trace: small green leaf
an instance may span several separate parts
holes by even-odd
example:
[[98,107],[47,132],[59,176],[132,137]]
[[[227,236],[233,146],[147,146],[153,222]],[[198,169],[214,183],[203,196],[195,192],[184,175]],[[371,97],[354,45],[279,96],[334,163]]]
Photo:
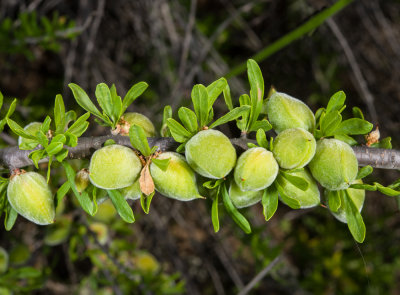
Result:
[[[315,113],[315,118],[316,122],[318,122],[319,125],[319,121],[319,120],[322,114],[326,111],[325,108],[319,108]],[[318,124],[317,126],[315,127],[318,127]]]
[[52,142],[60,142],[64,144],[65,144],[66,140],[66,136],[63,134],[60,134],[56,135],[56,136],[52,138]]
[[391,138],[392,137],[388,137],[384,138],[377,143],[372,144],[370,147],[376,148],[391,149],[392,149]]
[[160,132],[161,136],[164,137],[170,137],[172,136],[170,131],[167,125],[167,119],[172,118],[172,109],[170,105],[168,105],[164,107],[163,113],[163,117],[162,126]]
[[342,141],[350,145],[351,146],[357,145],[358,143],[355,139],[347,135],[336,134],[335,133],[334,138]]
[[373,168],[369,165],[362,167],[358,172],[356,179],[360,179],[364,178],[369,175],[373,172]]
[[75,135],[76,137],[80,137],[86,130],[88,128],[89,124],[87,121],[90,115],[90,113],[88,112],[81,116],[65,131]]
[[33,142],[28,142],[30,143],[23,142],[19,145],[19,149],[22,150],[31,150],[35,148],[39,143],[40,142],[35,141]]
[[[250,89],[251,107],[249,118],[246,129],[248,130],[252,129],[253,123],[257,121],[262,108],[263,103],[264,91],[264,82],[262,74],[260,69],[257,63],[254,60],[250,59],[247,62],[247,72],[250,85]],[[253,130],[257,130],[260,128],[253,128]]]
[[233,109],[233,105],[231,96],[229,84],[228,86],[228,83],[223,91],[223,94],[225,102],[229,110],[232,110]]
[[170,160],[170,158],[164,159],[160,159],[154,158],[156,159],[152,159],[152,163],[153,163],[163,171],[166,171],[168,167]]
[[346,97],[345,93],[343,91],[339,91],[335,93],[330,99],[327,106],[326,111],[327,114],[331,112],[339,111],[344,105],[344,104]]
[[17,99],[14,99],[10,105],[10,106],[5,117],[7,120],[14,112],[16,107]]
[[356,107],[353,107],[352,110],[353,115],[356,119],[357,118],[364,120],[364,116],[360,108]]
[[247,143],[248,148],[254,148],[258,147],[256,144],[252,143]]
[[374,125],[369,122],[361,119],[355,118],[351,118],[340,123],[340,124],[336,130],[335,129],[335,134],[354,135],[362,134],[366,134],[370,132],[372,130],[373,126]]
[[294,199],[287,195],[285,191],[278,182],[275,182],[276,187],[281,198],[290,208],[295,209],[300,209],[300,204],[298,200]]
[[36,137],[28,133],[17,123],[11,119],[7,118],[7,123],[10,128],[15,134],[24,138],[32,139],[36,139]]
[[388,187],[386,187],[376,182],[374,182],[375,187],[376,185],[377,190],[384,194],[388,196],[395,197],[393,196],[398,196],[400,195],[400,191],[398,191]]
[[36,150],[32,152],[28,155],[28,156],[33,162],[36,168],[39,169],[38,165],[39,161],[45,157],[45,151],[43,150]]
[[127,202],[122,194],[117,190],[107,190],[107,191],[112,202],[115,208],[120,216],[125,222],[129,223],[133,223],[135,220],[132,209]]
[[69,146],[70,147],[75,147],[77,144],[78,140],[77,136],[69,132],[66,132],[64,135],[66,136],[66,140],[65,145]]
[[191,94],[192,101],[194,108],[194,110],[198,119],[201,128],[205,126],[207,126],[206,125],[208,121],[209,110],[208,103],[208,95],[207,90],[205,86],[200,84],[198,84],[193,87]]
[[191,110],[185,107],[180,107],[178,111],[178,115],[185,128],[192,134],[196,132],[198,128],[198,124],[196,114]]
[[93,216],[96,214],[95,206],[93,204],[87,192],[85,190],[81,193],[79,193],[76,187],[75,180],[75,176],[76,174],[74,170],[71,165],[67,162],[62,162],[62,164],[65,170],[70,187],[84,211]]
[[276,188],[275,185],[271,185],[271,186],[264,190],[262,198],[263,213],[266,221],[268,221],[272,218],[276,211],[278,207],[278,193]]
[[69,123],[76,120],[77,117],[76,112],[71,110],[72,111],[68,111],[65,115],[65,124],[64,129],[67,128]]
[[224,90],[228,84],[225,78],[220,78],[212,83],[206,88],[208,95],[208,109],[209,111],[212,107],[215,101],[218,97]]
[[61,151],[63,147],[63,144],[60,142],[51,142],[45,149],[47,153],[49,156],[54,155]]
[[68,155],[69,151],[67,149],[63,149],[56,155],[55,156],[57,161],[61,163]]
[[282,171],[280,171],[281,176],[284,178],[293,185],[303,191],[305,191],[308,189],[309,185],[309,184],[304,178],[296,176],[286,172]]
[[122,114],[125,113],[126,109],[146,90],[148,86],[148,84],[144,82],[140,82],[132,86],[125,96],[122,103]]
[[155,193],[156,192],[152,192],[151,194],[147,196],[143,193],[141,193],[140,201],[141,205],[142,208],[145,213],[148,214],[150,209],[150,205]]
[[2,93],[1,92],[0,90],[0,110],[2,108],[3,104],[3,100],[4,98]]
[[167,119],[167,125],[173,137],[176,141],[181,143],[185,142],[191,138],[192,134],[183,127],[182,125],[172,118],[168,118],[170,119]]
[[267,138],[266,140],[266,135],[264,130],[262,129],[258,129],[256,135],[257,142],[260,147],[265,147],[263,148],[268,149],[269,145]]
[[210,180],[203,183],[203,187],[210,189],[214,189],[220,186],[224,181],[223,179],[219,179],[217,180]]
[[225,185],[221,185],[222,192],[222,196],[224,205],[228,213],[235,222],[246,234],[250,234],[251,232],[251,228],[250,224],[247,220],[236,208],[231,201],[229,196]]
[[214,230],[215,234],[216,233],[219,231],[220,227],[218,210],[219,194],[220,193],[217,193],[212,203],[211,214],[212,222]]
[[230,121],[232,121],[247,113],[250,109],[250,106],[244,105],[246,106],[237,107],[233,109],[226,114],[215,121],[208,127],[212,128],[216,128],[215,127],[226,123]]
[[353,237],[358,243],[362,243],[364,241],[366,233],[366,229],[361,215],[348,193],[346,189],[345,191],[344,200],[344,205],[345,211],[348,227]]
[[146,157],[151,155],[151,150],[149,146],[147,138],[144,130],[141,126],[134,124],[130,127],[129,134],[129,136],[131,144],[136,150],[140,151],[140,153]]
[[56,130],[55,129],[56,134],[62,133],[64,131],[65,125],[65,108],[62,96],[60,94],[56,95],[56,96],[54,108],[54,118],[55,122]]
[[123,113],[122,112],[122,102],[121,97],[117,95],[116,88],[114,84],[113,83],[110,89],[111,96],[113,109],[113,116],[115,119],[114,123],[118,122]]
[[48,116],[47,115],[43,123],[41,124],[40,129],[44,134],[48,134],[46,133],[48,132],[50,128],[51,118]]
[[377,189],[376,185],[362,184],[352,184],[351,183],[350,188],[356,189],[360,189],[370,191],[376,191]]
[[106,120],[105,116],[103,116],[90,99],[86,93],[81,87],[76,84],[72,83],[68,84],[68,85],[72,91],[76,101],[82,108],[88,112],[92,113],[94,115],[103,120]]
[[18,213],[13,209],[9,203],[7,203],[5,214],[4,224],[6,231],[10,231],[13,227],[18,216]]
[[250,130],[249,128],[249,132],[254,131],[256,131],[260,129],[264,130],[266,132],[273,128],[272,127],[272,126],[267,120],[263,119],[264,120],[259,120],[252,123]]
[[340,115],[338,111],[335,110],[328,113],[323,117],[321,117],[321,130],[324,135],[327,136],[333,135],[340,124],[342,120],[342,116]]
[[97,85],[95,93],[98,103],[102,109],[105,114],[115,123],[116,118],[115,117],[113,111],[113,103],[110,90],[108,86],[104,83],[101,83]]
[[44,132],[40,130],[36,133],[36,137],[38,141],[42,146],[42,147],[46,148],[48,145],[48,141],[49,141],[47,137]]
[[345,192],[341,191],[329,191],[328,194],[328,201],[329,209],[333,212],[337,212],[338,210],[341,206],[342,205],[341,202],[340,194]]

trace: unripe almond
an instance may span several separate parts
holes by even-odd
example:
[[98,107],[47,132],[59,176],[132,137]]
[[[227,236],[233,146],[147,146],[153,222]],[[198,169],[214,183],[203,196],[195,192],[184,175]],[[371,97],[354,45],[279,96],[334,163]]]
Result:
[[351,147],[345,142],[335,139],[322,139],[317,142],[316,154],[309,164],[310,169],[313,176],[323,187],[332,190],[340,190],[348,188],[351,183],[355,180],[358,172],[358,162],[355,154]]
[[75,179],[75,184],[78,191],[80,193],[86,189],[90,183],[89,177],[89,173],[88,169],[84,169],[86,168],[82,169],[76,174]]
[[170,159],[166,172],[153,163],[150,164],[150,172],[154,182],[156,190],[164,196],[182,201],[189,201],[198,198],[202,198],[199,194],[197,187],[195,174],[182,155],[174,152],[166,152],[159,155],[156,159]]
[[273,153],[276,160],[281,168],[287,169],[291,169],[302,168],[308,164],[315,155],[316,147],[316,143],[315,139],[313,135],[307,131],[301,128],[290,128],[292,129],[287,129],[278,134],[273,143]]
[[235,182],[236,181],[232,181],[229,188],[229,196],[232,202],[236,208],[242,208],[251,206],[261,201],[263,194],[263,190],[255,191],[242,191]]
[[236,152],[228,137],[221,132],[213,129],[207,129],[199,132],[188,141],[185,147],[185,156],[190,166],[199,174],[207,178],[218,179],[225,177],[233,168],[236,162]]
[[140,199],[141,195],[140,185],[139,180],[136,180],[133,184],[129,186],[122,189],[121,190],[122,195],[126,198],[125,199],[135,200]]
[[[283,177],[279,177],[279,184],[290,198],[296,199],[300,204],[300,208],[304,209],[305,208],[309,208],[314,207],[320,204],[320,193],[317,184],[309,172],[306,169],[295,172],[285,172],[295,176],[300,177],[308,183],[308,188],[304,191],[294,185]],[[283,198],[280,198],[282,202],[286,204]]]
[[302,128],[312,133],[313,133],[315,126],[315,118],[313,113],[307,105],[301,101],[284,93],[276,92],[271,95],[266,104],[266,108],[268,119],[271,124],[276,132],[279,133],[287,129],[294,128]]
[[16,174],[11,177],[7,190],[8,201],[17,213],[29,220],[40,225],[46,225],[54,222],[55,210],[53,196],[47,183],[45,178],[37,172],[23,172],[20,174]]
[[89,168],[89,177],[92,184],[99,188],[108,189],[120,189],[132,185],[138,177],[142,167],[141,161],[131,148],[116,144],[104,147],[94,152],[91,158]]
[[120,134],[123,135],[129,136],[129,130],[132,125],[135,124],[143,128],[147,137],[153,137],[156,135],[156,131],[154,126],[150,119],[144,115],[136,112],[129,112],[124,114],[121,118],[120,123]]
[[[349,196],[359,211],[360,213],[362,210],[365,199],[365,190],[360,189],[346,188],[347,192]],[[344,204],[343,195],[339,193],[341,204],[342,205],[338,208],[337,212],[333,212],[328,206],[329,210],[335,218],[344,223],[347,223],[347,220],[344,208]],[[329,190],[325,190],[325,196],[328,196],[327,204],[329,204]],[[355,184],[363,184],[362,180],[358,179],[353,182]]]
[[234,179],[239,188],[244,191],[257,191],[266,188],[272,184],[278,173],[279,167],[271,152],[261,147],[256,147],[247,150],[239,157],[234,172]]

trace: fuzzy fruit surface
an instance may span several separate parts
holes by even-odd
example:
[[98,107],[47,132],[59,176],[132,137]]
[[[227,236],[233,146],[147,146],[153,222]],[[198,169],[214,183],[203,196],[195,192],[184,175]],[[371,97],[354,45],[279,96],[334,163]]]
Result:
[[228,137],[221,132],[213,129],[205,130],[199,132],[188,141],[185,147],[185,156],[190,166],[199,174],[205,177],[215,179],[219,179],[224,177],[232,170],[236,163],[236,152]]
[[122,189],[121,188],[121,193],[125,198],[126,199],[135,200],[140,199],[141,195],[140,185],[139,180],[136,180],[133,184],[129,186]]
[[[303,179],[308,182],[308,187],[306,191],[304,191],[294,185],[286,179],[282,177],[279,177],[279,184],[284,190],[287,195],[292,198],[297,200],[300,204],[300,208],[304,209],[314,207],[320,204],[320,193],[317,184],[311,175],[308,170],[304,169],[296,172],[287,172],[294,176],[299,177]],[[281,198],[280,198],[282,202],[286,204],[286,202]]]
[[267,100],[266,108],[268,119],[271,124],[276,132],[279,133],[287,129],[294,128],[302,128],[312,133],[313,133],[315,126],[315,118],[313,113],[309,107],[304,103],[300,100],[286,94],[284,93],[276,92]]
[[45,178],[37,172],[26,172],[12,177],[9,183],[7,190],[8,201],[17,213],[29,220],[40,225],[46,225],[54,222],[55,210],[53,196],[47,183]]
[[251,206],[261,201],[263,194],[263,190],[255,191],[242,191],[238,186],[235,181],[231,181],[231,183],[229,189],[229,196],[232,202],[236,208],[242,208]]
[[[31,122],[31,123],[25,126],[24,129],[25,132],[31,135],[36,136],[36,133],[39,131],[42,124],[43,123],[37,122]],[[18,138],[18,145],[24,144],[27,148],[28,147],[34,148],[37,144],[37,141],[35,144],[35,140],[21,137],[20,135]]]
[[234,172],[234,179],[239,188],[244,191],[257,191],[266,188],[272,184],[278,173],[279,167],[271,152],[261,147],[254,147],[242,153],[237,162]]
[[153,163],[150,164],[150,172],[154,182],[156,190],[164,196],[182,201],[189,201],[194,199],[201,198],[197,188],[195,173],[188,164],[183,156],[174,152],[165,152],[158,156],[157,159],[170,159],[168,167],[166,171],[161,170],[158,166]]
[[290,128],[292,129],[287,129],[278,134],[273,143],[273,154],[280,167],[286,169],[291,169],[302,168],[308,164],[314,156],[316,151],[316,142],[314,136],[309,132],[301,128]]
[[[347,188],[349,189],[346,189],[349,196],[357,208],[361,213],[365,199],[365,190],[359,189]],[[347,223],[347,220],[344,207],[344,202],[343,195],[341,192],[339,195],[340,197],[341,205],[336,213],[331,210],[329,210],[336,219],[344,223]],[[357,184],[363,184],[362,180],[356,180],[352,183]],[[325,196],[329,195],[329,191],[325,189]],[[327,203],[328,205],[329,203],[329,199]]]
[[317,142],[316,154],[309,164],[309,167],[314,178],[325,188],[332,190],[342,190],[348,188],[351,183],[355,180],[358,170],[358,162],[355,154],[351,147],[345,142],[335,139],[322,139]]
[[154,126],[150,119],[144,115],[136,112],[127,112],[129,113],[125,113],[122,117],[122,119],[128,123],[126,127],[127,127],[127,132],[123,132],[122,135],[126,135],[129,136],[129,128],[134,124],[135,124],[143,128],[147,137],[153,137],[156,135],[156,131]]
[[139,157],[130,148],[116,144],[104,147],[96,151],[91,158],[89,168],[89,177],[92,184],[99,188],[108,189],[120,189],[132,185],[138,177],[142,167]]

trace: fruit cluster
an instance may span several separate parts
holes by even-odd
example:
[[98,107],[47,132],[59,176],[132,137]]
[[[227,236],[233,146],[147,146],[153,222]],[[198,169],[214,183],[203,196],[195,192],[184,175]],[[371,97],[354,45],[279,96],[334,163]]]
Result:
[[[344,93],[339,91],[332,97],[327,106],[314,113],[302,101],[272,89],[264,100],[264,83],[260,70],[254,61],[248,60],[248,72],[251,89],[249,95],[242,95],[239,100],[241,106],[234,108],[230,98],[229,87],[225,79],[220,79],[208,86],[196,85],[192,91],[193,111],[184,107],[180,108],[178,114],[182,124],[172,118],[171,108],[165,107],[161,136],[171,136],[181,144],[176,151],[163,151],[148,145],[147,137],[155,136],[155,129],[149,118],[137,113],[124,113],[129,103],[144,91],[147,84],[134,85],[122,102],[116,93],[114,85],[110,90],[105,84],[99,84],[96,94],[99,104],[103,109],[102,115],[92,103],[84,91],[74,84],[70,85],[78,104],[110,126],[113,134],[128,136],[134,149],[111,142],[93,153],[88,168],[75,173],[69,164],[61,159],[69,180],[65,185],[64,194],[71,188],[86,212],[95,214],[93,203],[99,203],[109,197],[123,219],[129,222],[135,221],[125,199],[140,200],[144,211],[148,213],[151,200],[155,191],[167,197],[182,201],[206,198],[212,199],[212,219],[215,231],[219,230],[218,207],[221,198],[227,211],[245,232],[251,232],[250,226],[244,216],[236,209],[250,206],[261,201],[266,221],[273,217],[278,205],[278,200],[294,209],[315,207],[321,204],[319,184],[324,190],[323,201],[337,219],[348,224],[351,232],[357,241],[362,242],[365,235],[365,229],[360,213],[364,203],[366,185],[360,179],[370,173],[370,167],[359,170],[356,156],[350,145],[355,143],[351,136],[370,132],[373,125],[363,119],[362,114],[352,119],[342,121],[341,113],[344,108]],[[54,221],[55,209],[53,198],[46,180],[39,173],[16,170],[10,178],[7,193],[9,203],[17,213],[38,224],[49,224]],[[256,141],[241,139],[248,143],[248,149],[239,155],[228,137],[214,127],[235,120],[244,137],[256,131]],[[19,140],[20,145],[34,147],[38,144],[34,139],[43,127],[41,123],[32,123],[26,126]],[[213,103],[222,92],[230,112],[213,122]],[[271,128],[277,135],[268,141],[266,135]],[[115,104],[115,109],[106,103]]]

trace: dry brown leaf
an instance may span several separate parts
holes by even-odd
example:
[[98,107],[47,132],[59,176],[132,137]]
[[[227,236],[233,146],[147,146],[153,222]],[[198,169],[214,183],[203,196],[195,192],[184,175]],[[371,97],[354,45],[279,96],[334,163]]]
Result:
[[154,182],[150,173],[149,166],[149,164],[146,164],[142,170],[140,175],[139,182],[141,191],[146,195],[149,195],[154,192],[155,188]]

